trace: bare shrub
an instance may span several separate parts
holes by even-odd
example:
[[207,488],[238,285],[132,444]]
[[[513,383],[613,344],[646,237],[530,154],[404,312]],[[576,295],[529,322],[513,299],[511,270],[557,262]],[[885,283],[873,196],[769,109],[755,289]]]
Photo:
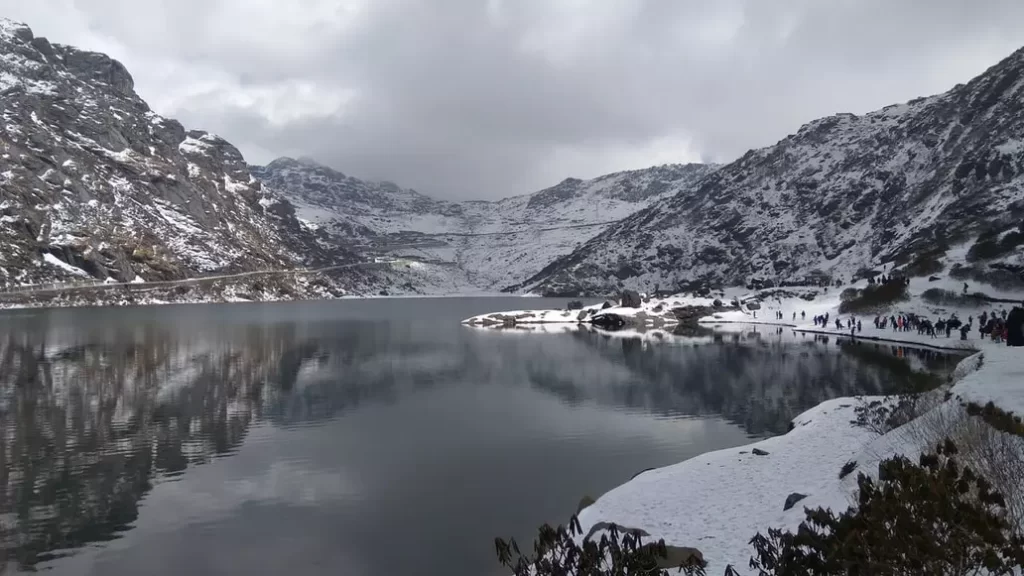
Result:
[[884,435],[909,423],[934,409],[944,401],[946,393],[944,389],[935,389],[927,392],[909,393],[872,400],[862,400],[860,404],[854,408],[855,416],[853,424],[871,431],[879,435]]
[[864,474],[858,475],[858,504],[839,514],[820,508],[806,511],[806,519],[795,532],[770,529],[767,536],[758,533],[751,541],[756,553],[749,566],[761,576],[797,576],[904,575],[917,574],[960,576],[987,574],[1014,575],[1024,563],[1024,542],[1006,520],[1004,497],[993,488],[994,484],[969,466],[961,464],[959,446],[947,439],[931,454],[923,454],[917,464],[900,455],[880,462],[877,481]]
[[496,552],[500,563],[511,570],[515,576],[626,576],[635,575],[668,576],[670,568],[688,575],[704,576],[706,564],[700,557],[691,556],[684,563],[674,566],[666,565],[670,555],[664,540],[643,543],[645,532],[611,525],[598,541],[587,537],[579,544],[575,538],[583,534],[577,518],[573,515],[568,528],[561,526],[554,528],[546,524],[539,529],[538,538],[534,543],[532,556],[523,555],[514,539],[507,541],[500,538],[495,539]]
[[1016,529],[1024,535],[1024,486],[1021,481],[1024,477],[1024,438],[995,428],[979,415],[971,415],[969,408],[953,400],[922,416],[900,431],[904,438],[915,446],[931,446],[945,438],[951,439],[959,449],[958,461],[970,467],[1000,488],[1006,501],[1006,511]]
[[898,280],[881,284],[870,285],[859,291],[856,296],[841,302],[839,309],[840,313],[860,313],[877,311],[889,308],[892,304],[909,299],[907,287],[903,282]]
[[945,290],[940,288],[930,288],[921,293],[921,298],[925,301],[932,304],[944,306],[971,307],[977,308],[987,306],[992,299],[985,294],[980,292],[976,292],[969,294],[964,294],[949,290]]

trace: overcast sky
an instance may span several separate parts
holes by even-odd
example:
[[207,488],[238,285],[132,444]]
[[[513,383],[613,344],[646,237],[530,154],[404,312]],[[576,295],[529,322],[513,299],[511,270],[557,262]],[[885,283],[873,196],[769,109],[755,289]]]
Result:
[[841,111],[860,113],[942,90],[968,80],[1024,44],[1024,0],[395,0],[0,0],[0,14],[28,23],[37,34],[58,42],[106,52],[124,62],[135,78],[137,91],[157,112],[180,119],[188,127],[214,131],[238,146],[253,164],[283,155],[309,156],[357,177],[388,180],[438,196],[453,198],[493,198],[539,190],[570,176],[586,178],[617,170],[673,162],[733,160],[748,149],[774,143],[811,119]]

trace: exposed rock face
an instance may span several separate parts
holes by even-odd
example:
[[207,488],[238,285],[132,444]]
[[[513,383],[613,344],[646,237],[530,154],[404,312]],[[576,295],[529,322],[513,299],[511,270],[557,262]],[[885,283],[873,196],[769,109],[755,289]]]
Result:
[[1020,50],[968,83],[937,96],[921,98],[860,116],[841,114],[811,122],[775,145],[750,152],[693,185],[622,220],[519,286],[542,293],[566,295],[615,293],[624,287],[647,290],[654,286],[675,287],[697,279],[716,285],[741,285],[753,280],[797,281],[820,273],[848,279],[861,269],[908,261],[930,252],[941,259],[947,245],[991,230],[994,253],[979,254],[981,267],[1024,278],[1024,255],[1008,237],[1024,216],[1024,52]]
[[726,311],[721,306],[717,307],[696,306],[675,307],[671,311],[680,324],[687,326],[692,326],[697,325],[700,319],[706,317],[711,316],[717,312]]
[[799,493],[794,492],[789,495],[786,499],[783,510],[785,511],[790,509],[794,506],[799,502],[807,497],[807,495]]
[[620,303],[621,307],[637,308],[641,307],[643,303],[639,294],[639,293],[633,290],[626,290],[622,292]]
[[355,262],[358,258],[296,218],[294,208],[251,176],[240,151],[220,137],[201,131],[187,131],[179,122],[155,114],[134,91],[134,81],[123,65],[108,56],[38,39],[26,25],[0,19],[0,250],[0,289],[41,283],[86,280],[171,280],[203,275]]

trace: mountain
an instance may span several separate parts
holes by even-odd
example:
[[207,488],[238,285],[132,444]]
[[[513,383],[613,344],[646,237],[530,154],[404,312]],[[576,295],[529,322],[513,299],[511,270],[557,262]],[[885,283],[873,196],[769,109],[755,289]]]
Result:
[[[135,92],[133,79],[123,65],[105,55],[56,44],[35,36],[25,25],[0,18],[0,290],[42,283],[94,280],[132,282],[181,279],[207,275],[358,263],[363,259],[298,220],[291,205],[265,188],[253,177],[239,151],[223,139],[207,132],[185,129],[179,122],[155,114]],[[364,289],[365,274],[352,272],[330,280],[330,293]],[[309,292],[297,285],[287,289],[300,296]]]
[[349,248],[411,259],[421,266],[448,278],[447,282],[464,290],[494,291],[525,280],[559,256],[565,255],[612,223],[692,185],[715,170],[717,166],[697,164],[669,165],[611,174],[588,180],[571,178],[539,192],[497,201],[450,202],[436,199],[392,184],[362,181],[312,161],[280,158],[263,167],[251,167],[252,174],[295,205],[300,218],[347,240]]
[[810,276],[852,277],[883,265],[909,264],[924,274],[955,262],[959,278],[1024,285],[1024,48],[969,82],[945,93],[892,106],[863,115],[839,114],[809,123],[775,145],[752,151],[721,169],[607,228],[570,254],[556,260],[515,288],[547,294],[607,293],[626,287],[671,289],[694,281],[735,286],[758,281],[801,281]]

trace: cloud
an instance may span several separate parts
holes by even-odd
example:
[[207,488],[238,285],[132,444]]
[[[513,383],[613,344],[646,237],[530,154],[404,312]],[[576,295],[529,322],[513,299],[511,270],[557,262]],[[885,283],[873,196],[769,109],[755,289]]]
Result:
[[0,0],[0,13],[26,22],[51,40],[103,51],[124,61],[134,75],[138,92],[158,111],[192,127],[211,130],[237,144],[252,162],[265,162],[277,155],[305,155],[362,178],[386,179],[443,197],[491,198],[533,191],[571,176],[583,177],[670,161],[732,160],[750,148],[772,144],[813,118],[841,111],[861,113],[892,103],[945,90],[976,75],[1024,44],[1024,4],[1016,0],[829,0],[697,0],[679,3],[654,0],[103,0]]

